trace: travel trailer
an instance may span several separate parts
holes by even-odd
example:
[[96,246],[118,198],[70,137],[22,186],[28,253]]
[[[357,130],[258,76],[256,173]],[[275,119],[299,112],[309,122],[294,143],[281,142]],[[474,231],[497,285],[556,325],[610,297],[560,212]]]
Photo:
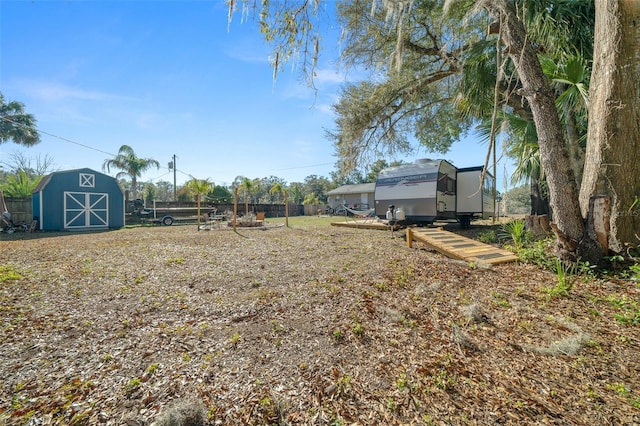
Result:
[[408,223],[430,224],[438,220],[458,220],[463,228],[469,228],[472,218],[488,218],[494,215],[494,189],[495,181],[492,175],[486,172],[482,188],[480,182],[483,166],[458,169],[445,160],[420,159],[413,163],[386,168],[381,171],[376,182],[374,195],[376,216],[384,219],[390,206],[394,207],[398,219]]

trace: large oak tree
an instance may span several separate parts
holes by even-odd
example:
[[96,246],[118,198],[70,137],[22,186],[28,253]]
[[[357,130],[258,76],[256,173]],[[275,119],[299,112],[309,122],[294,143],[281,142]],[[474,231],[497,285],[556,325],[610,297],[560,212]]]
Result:
[[640,174],[637,169],[640,162],[640,1],[610,0],[597,0],[596,5],[596,24],[593,72],[591,80],[588,140],[584,171],[580,195],[580,205],[584,216],[589,214],[589,200],[594,195],[601,194],[610,197],[611,205],[609,248],[621,253],[627,245],[637,246],[640,242]]
[[[633,214],[638,203],[636,178],[624,179],[625,175],[633,174],[628,162],[618,161],[624,157],[636,159],[638,151],[637,114],[639,101],[637,86],[632,85],[626,91],[623,82],[630,79],[635,81],[637,76],[638,12],[639,2],[620,0],[604,0],[598,3],[596,21],[601,29],[595,37],[596,49],[606,49],[612,38],[622,41],[608,49],[620,48],[628,58],[635,58],[635,64],[622,60],[623,54],[602,55],[601,69],[608,68],[621,70],[611,79],[609,74],[601,75],[595,69],[593,82],[616,90],[597,88],[615,96],[594,97],[590,106],[599,123],[590,123],[587,160],[589,168],[585,170],[584,183],[581,197],[567,144],[565,130],[556,106],[556,96],[541,66],[538,46],[533,44],[534,38],[526,30],[527,7],[533,3],[523,0],[481,0],[476,2],[451,0],[447,2],[462,9],[491,15],[496,21],[499,36],[505,53],[511,60],[519,81],[518,93],[530,110],[537,134],[541,163],[545,173],[553,212],[559,252],[564,257],[597,262],[604,254],[603,248],[586,225],[587,216],[591,214],[587,201],[593,196],[601,194],[612,196],[611,248],[618,250],[629,241],[636,218]],[[304,1],[284,0],[276,9],[263,2],[260,12],[263,32],[275,48],[275,70],[298,49],[305,59],[310,52],[314,65],[317,58],[319,33],[313,32],[310,18],[319,10],[320,0]],[[403,25],[411,16],[413,1],[371,0],[371,10],[375,12],[377,4],[386,8],[390,28],[395,29],[397,42],[393,51],[386,51],[390,56],[399,55],[406,46]],[[609,110],[624,108],[628,114],[623,120],[611,122],[612,113],[601,113],[595,103],[609,103]],[[633,142],[612,143],[612,133],[622,136],[625,125],[637,129],[629,135],[634,138]],[[620,176],[612,181],[611,167],[619,167]],[[597,125],[609,130],[600,136],[592,128]],[[563,6],[572,6],[565,1]],[[608,163],[605,158],[614,162]]]

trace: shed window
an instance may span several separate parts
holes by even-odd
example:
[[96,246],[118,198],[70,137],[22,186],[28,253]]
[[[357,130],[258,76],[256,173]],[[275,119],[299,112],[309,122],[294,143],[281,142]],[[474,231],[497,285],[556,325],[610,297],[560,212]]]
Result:
[[81,173],[79,175],[79,185],[80,187],[93,188],[95,187],[95,174]]

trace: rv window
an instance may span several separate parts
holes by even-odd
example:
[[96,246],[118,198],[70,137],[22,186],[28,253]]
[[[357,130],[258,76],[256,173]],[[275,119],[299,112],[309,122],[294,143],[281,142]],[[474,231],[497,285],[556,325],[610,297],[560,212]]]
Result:
[[437,190],[441,192],[444,192],[455,193],[455,180],[450,178],[448,175],[443,174],[439,177],[437,186]]
[[456,181],[452,179],[447,179],[447,192],[454,193],[455,193],[456,185],[455,186]]

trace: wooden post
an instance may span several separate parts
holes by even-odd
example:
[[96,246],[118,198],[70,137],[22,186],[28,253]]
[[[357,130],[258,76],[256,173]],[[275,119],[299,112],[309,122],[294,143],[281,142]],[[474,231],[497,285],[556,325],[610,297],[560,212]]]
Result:
[[198,191],[197,196],[197,230],[200,231],[201,225],[201,195]]
[[407,228],[406,231],[407,246],[412,249],[412,241],[413,239],[412,230],[411,228]]
[[289,219],[288,200],[288,194],[286,190],[284,192],[285,211],[285,219],[286,227],[289,227]]
[[238,201],[238,189],[237,186],[234,190],[234,210],[233,227],[234,231],[236,231],[237,221]]

